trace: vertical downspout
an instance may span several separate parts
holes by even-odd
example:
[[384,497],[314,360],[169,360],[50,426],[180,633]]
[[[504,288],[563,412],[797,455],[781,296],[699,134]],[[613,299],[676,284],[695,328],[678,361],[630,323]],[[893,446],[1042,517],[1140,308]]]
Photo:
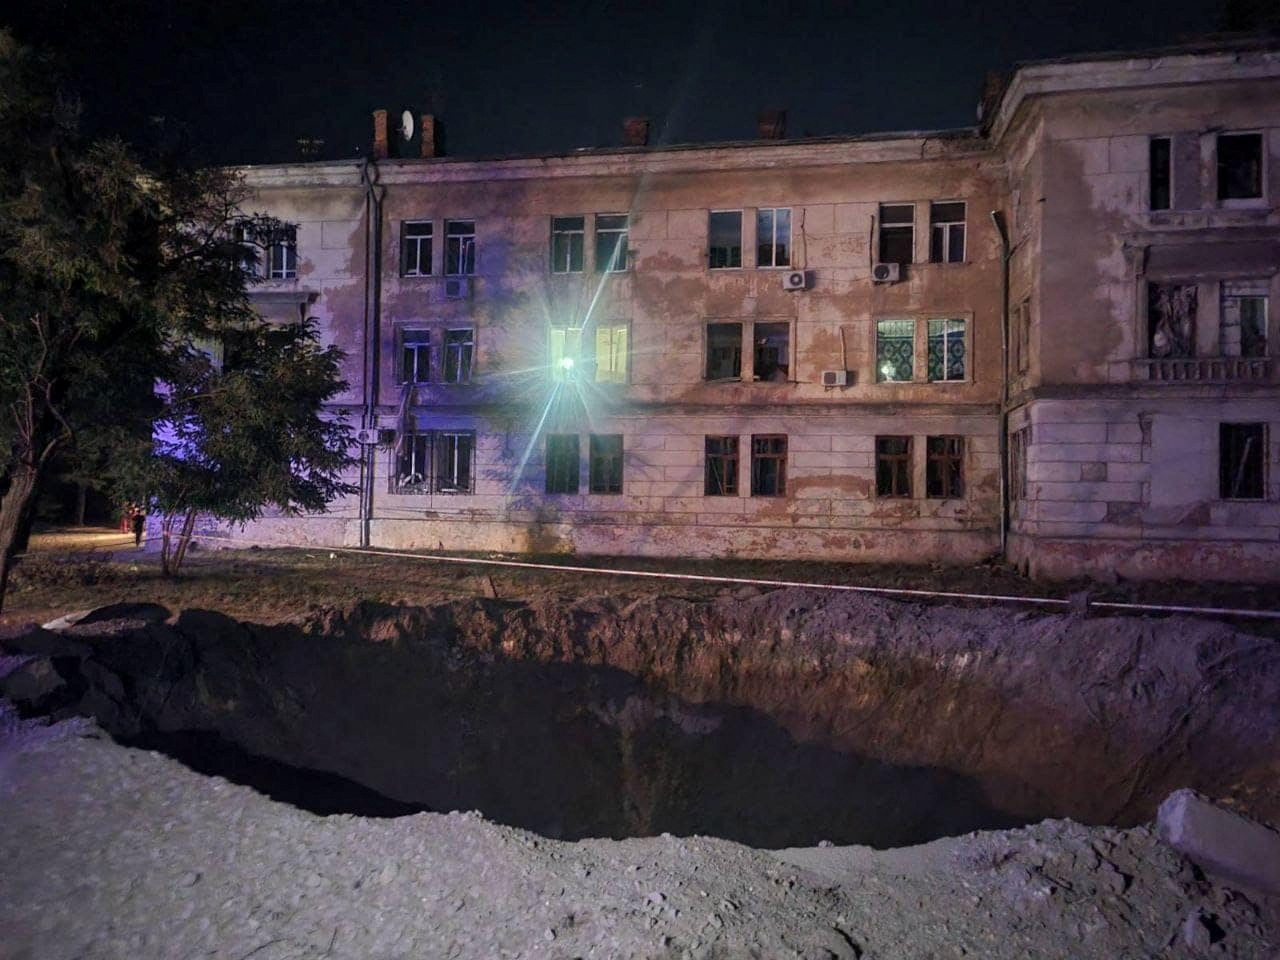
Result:
[[1000,559],[1007,561],[1007,547],[1011,516],[1009,490],[1008,442],[1009,364],[1010,319],[1009,302],[1009,267],[1011,254],[1009,240],[1001,214],[993,209],[990,216],[999,238],[1001,247],[1001,383],[998,451],[1000,463],[999,470],[1000,514]]
[[[379,372],[382,204],[385,188],[378,184],[379,174],[376,160],[366,158],[361,169],[361,180],[365,187],[366,212],[365,296],[363,352],[364,407],[362,417],[362,428],[377,430],[377,409],[379,394]],[[359,547],[370,547],[377,444],[365,444],[362,450],[359,517],[360,521]]]

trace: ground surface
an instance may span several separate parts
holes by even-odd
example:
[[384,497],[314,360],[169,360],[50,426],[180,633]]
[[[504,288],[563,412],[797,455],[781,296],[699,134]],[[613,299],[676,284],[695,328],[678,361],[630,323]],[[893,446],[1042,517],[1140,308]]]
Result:
[[203,777],[162,756],[117,746],[84,720],[42,728],[0,713],[0,956],[13,960],[56,958],[283,958],[746,957],[777,958],[1058,958],[1275,957],[1278,944],[1262,912],[1243,896],[1197,878],[1194,870],[1143,828],[1121,831],[1051,821],[1020,831],[974,835],[896,851],[837,848],[766,852],[703,838],[560,843],[489,823],[474,814],[424,814],[390,820],[311,816],[217,779]]

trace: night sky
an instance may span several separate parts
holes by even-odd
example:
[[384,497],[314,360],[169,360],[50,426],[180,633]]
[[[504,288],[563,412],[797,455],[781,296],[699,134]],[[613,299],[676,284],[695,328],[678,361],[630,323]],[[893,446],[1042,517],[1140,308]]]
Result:
[[460,156],[553,152],[619,143],[621,117],[634,114],[654,117],[654,143],[751,138],[759,107],[787,108],[789,136],[971,126],[984,72],[1021,60],[1178,42],[1220,27],[1224,0],[1004,0],[929,4],[912,0],[810,4],[731,2],[617,2],[520,4],[458,0],[448,3],[332,0],[20,0],[0,16],[23,41],[55,50],[83,95],[87,129],[140,141],[157,115],[187,124],[205,162],[261,162],[297,159],[299,137],[324,139],[324,158],[353,157],[367,152],[373,108],[438,113],[447,125],[449,153]]

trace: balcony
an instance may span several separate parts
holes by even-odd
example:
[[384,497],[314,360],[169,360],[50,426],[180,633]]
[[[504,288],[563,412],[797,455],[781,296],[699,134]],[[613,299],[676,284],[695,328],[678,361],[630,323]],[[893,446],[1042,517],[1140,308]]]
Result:
[[1272,382],[1272,360],[1268,357],[1200,357],[1188,358],[1134,359],[1134,379],[1161,382],[1215,383],[1234,382]]

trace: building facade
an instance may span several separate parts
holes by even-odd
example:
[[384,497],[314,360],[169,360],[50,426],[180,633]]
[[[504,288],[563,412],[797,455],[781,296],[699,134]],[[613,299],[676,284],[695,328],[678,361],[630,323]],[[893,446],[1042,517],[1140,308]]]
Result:
[[727,144],[647,147],[642,123],[629,123],[630,146],[549,156],[472,160],[435,157],[433,123],[414,158],[389,157],[385,113],[376,114],[374,156],[366,161],[246,167],[254,208],[296,224],[296,233],[271,248],[254,295],[264,314],[286,321],[310,315],[347,354],[345,409],[361,432],[360,493],[311,518],[264,517],[241,535],[263,542],[516,552],[968,562],[1000,554],[1042,576],[1114,570],[1124,575],[1274,580],[1280,555],[1280,386],[1276,372],[1280,240],[1280,47],[1242,44],[1023,65],[986,101],[978,129],[805,140],[765,139]]

